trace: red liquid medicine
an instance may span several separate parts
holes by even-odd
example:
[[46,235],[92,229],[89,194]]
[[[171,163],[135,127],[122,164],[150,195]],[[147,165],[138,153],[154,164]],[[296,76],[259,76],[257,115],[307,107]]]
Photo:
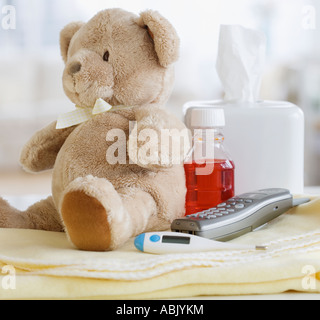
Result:
[[226,201],[234,196],[234,165],[232,161],[228,160],[214,160],[214,171],[209,175],[196,175],[196,169],[206,166],[205,164],[201,165],[194,163],[184,165],[186,176],[187,189],[186,202],[186,215],[190,215],[196,213],[206,210]]
[[197,107],[192,110],[191,126],[194,131],[193,136],[193,147],[186,159],[184,165],[186,180],[187,191],[186,198],[186,215],[194,214],[211,208],[226,201],[234,196],[235,176],[235,166],[224,147],[224,137],[222,133],[222,129],[225,125],[224,109]]

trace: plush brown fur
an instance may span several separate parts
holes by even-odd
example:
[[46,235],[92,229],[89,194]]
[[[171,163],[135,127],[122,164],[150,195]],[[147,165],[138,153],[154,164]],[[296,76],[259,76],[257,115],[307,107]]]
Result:
[[132,148],[129,142],[129,121],[136,121],[135,129],[138,133],[147,128],[152,129],[159,133],[161,129],[183,129],[184,125],[162,108],[171,94],[174,79],[173,64],[178,59],[179,47],[179,38],[170,23],[157,12],[149,11],[142,13],[140,17],[119,9],[101,11],[87,23],[73,23],[65,27],[61,34],[61,53],[66,65],[63,77],[64,90],[73,103],[81,107],[93,107],[97,99],[102,98],[113,106],[124,105],[131,107],[101,114],[80,125],[61,130],[55,130],[55,123],[37,133],[23,149],[20,162],[27,171],[36,172],[53,168],[52,197],[31,207],[24,213],[10,207],[5,201],[0,200],[0,227],[29,228],[57,231],[65,230],[72,243],[80,249],[101,251],[116,249],[131,237],[146,231],[168,229],[173,219],[183,216],[186,190],[183,165],[147,163],[141,159],[132,159],[134,164],[129,164],[129,154],[127,154],[128,164],[111,164],[106,161],[106,151],[115,142],[105,140],[110,129],[121,129],[125,134],[128,147]]

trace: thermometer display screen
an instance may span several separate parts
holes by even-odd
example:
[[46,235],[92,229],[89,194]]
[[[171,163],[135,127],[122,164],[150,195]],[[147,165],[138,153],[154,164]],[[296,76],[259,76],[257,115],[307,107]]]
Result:
[[189,245],[191,240],[190,237],[186,237],[172,236],[163,236],[162,239],[162,243],[165,243],[170,244],[168,243],[177,244],[182,244]]

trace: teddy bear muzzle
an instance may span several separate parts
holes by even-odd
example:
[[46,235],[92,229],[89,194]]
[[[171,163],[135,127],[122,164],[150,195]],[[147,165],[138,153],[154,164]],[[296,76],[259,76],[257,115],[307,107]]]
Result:
[[69,58],[66,64],[63,79],[63,84],[65,92],[72,102],[81,107],[93,107],[97,99],[101,98],[102,99],[108,100],[112,98],[114,93],[113,89],[115,84],[113,64],[104,61],[102,57],[94,51],[86,49],[82,49]]

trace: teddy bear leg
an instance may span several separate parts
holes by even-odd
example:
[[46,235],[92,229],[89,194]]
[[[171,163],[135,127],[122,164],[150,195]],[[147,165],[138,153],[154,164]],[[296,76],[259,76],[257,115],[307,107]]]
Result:
[[67,234],[71,242],[80,250],[93,251],[106,251],[114,249],[129,239],[132,233],[130,218],[124,209],[122,201],[118,193],[110,182],[106,179],[89,176],[83,178],[78,178],[69,185],[65,191],[61,203],[60,210]]
[[93,251],[104,251],[113,250],[121,246],[132,237],[148,230],[157,229],[162,225],[158,218],[156,203],[151,195],[138,188],[123,188],[116,191],[113,186],[108,180],[104,179],[88,176],[84,178],[79,178],[70,184],[63,196],[61,207],[61,212],[64,223],[66,227],[66,231],[72,243],[78,248],[82,250]]
[[122,200],[125,210],[128,214],[130,218],[132,230],[131,236],[133,237],[148,231],[166,229],[163,224],[159,219],[158,214],[158,207],[153,197],[148,193],[138,188],[124,188],[117,190]]
[[35,204],[30,207],[25,211],[20,211],[14,208],[6,201],[0,198],[0,228],[6,228],[29,229],[50,231],[63,232],[63,227],[59,215],[55,207],[52,197],[50,197],[45,200],[43,200]]

